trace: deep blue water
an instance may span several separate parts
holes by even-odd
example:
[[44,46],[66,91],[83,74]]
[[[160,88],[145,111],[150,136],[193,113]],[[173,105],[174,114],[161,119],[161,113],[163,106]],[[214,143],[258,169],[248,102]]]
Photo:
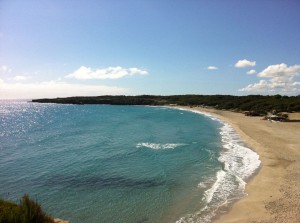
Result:
[[[25,193],[38,200],[46,211],[57,217],[69,220],[73,223],[112,222],[120,223],[189,222],[209,222],[217,208],[231,199],[243,196],[244,181],[258,166],[249,169],[250,163],[258,162],[258,156],[250,150],[243,146],[238,137],[229,126],[203,115],[181,110],[158,107],[96,105],[66,105],[30,103],[18,101],[0,101],[0,197],[17,202]],[[237,148],[247,152],[235,152]],[[246,154],[249,159],[243,160]]]

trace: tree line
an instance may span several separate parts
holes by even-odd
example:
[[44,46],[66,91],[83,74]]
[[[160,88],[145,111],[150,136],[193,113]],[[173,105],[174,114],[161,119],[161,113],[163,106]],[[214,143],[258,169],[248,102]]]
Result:
[[164,96],[150,95],[128,96],[121,95],[119,96],[107,96],[85,97],[74,97],[32,100],[32,102],[47,103],[72,104],[77,104],[81,105],[86,104],[98,104],[121,105],[150,105],[154,106],[169,105],[196,106],[202,106],[213,107],[219,109],[242,111],[254,111],[261,114],[265,114],[270,111],[275,110],[278,112],[300,112],[300,95],[296,96],[268,95],[253,95],[243,96],[221,95],[178,95]]

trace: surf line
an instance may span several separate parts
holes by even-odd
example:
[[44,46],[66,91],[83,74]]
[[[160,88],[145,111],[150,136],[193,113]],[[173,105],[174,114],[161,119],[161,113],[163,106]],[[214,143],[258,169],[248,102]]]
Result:
[[[218,122],[222,125],[219,129],[219,133],[221,137],[222,149],[218,158],[223,167],[216,173],[215,180],[211,187],[206,188],[203,199],[206,201],[206,206],[197,212],[181,218],[175,223],[188,222],[200,222],[210,222],[212,218],[218,214],[220,207],[226,207],[234,201],[246,196],[245,189],[248,179],[259,169],[261,162],[258,154],[249,148],[247,146],[229,123],[207,112],[185,108],[164,106],[167,108],[196,113],[196,114],[203,115],[213,120]],[[203,186],[203,181],[198,184]]]

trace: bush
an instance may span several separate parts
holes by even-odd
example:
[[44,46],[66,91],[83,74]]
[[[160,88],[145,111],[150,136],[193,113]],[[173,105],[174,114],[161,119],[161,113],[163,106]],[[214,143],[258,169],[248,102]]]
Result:
[[0,200],[0,223],[11,223],[11,222],[15,223],[20,222],[18,217],[19,215],[19,207],[17,204],[9,202],[4,200]]
[[24,197],[20,200],[20,204],[18,205],[8,201],[2,200],[0,200],[0,223],[52,223],[54,222],[50,215],[46,214],[42,209],[40,205],[35,201],[31,200],[27,194],[23,196]]

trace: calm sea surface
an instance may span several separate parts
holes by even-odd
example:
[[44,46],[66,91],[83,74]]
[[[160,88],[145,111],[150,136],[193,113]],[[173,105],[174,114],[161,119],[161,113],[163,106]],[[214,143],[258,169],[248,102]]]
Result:
[[209,222],[220,206],[244,195],[245,180],[256,170],[260,163],[258,155],[244,146],[231,127],[211,117],[187,111],[160,107],[89,105],[85,106],[29,103],[22,101],[0,101],[0,197],[17,202],[26,193],[40,202],[46,211],[57,217],[69,220],[73,223],[91,223],[95,222],[130,223]]

